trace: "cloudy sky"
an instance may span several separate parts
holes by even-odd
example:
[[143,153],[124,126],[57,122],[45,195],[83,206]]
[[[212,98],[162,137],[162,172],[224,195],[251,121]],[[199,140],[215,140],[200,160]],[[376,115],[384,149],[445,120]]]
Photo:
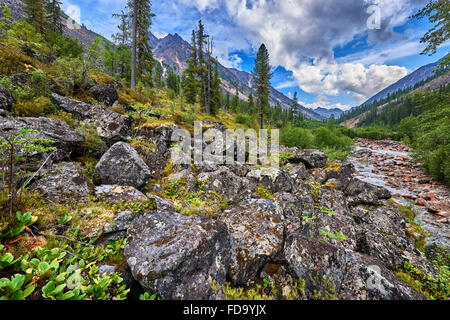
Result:
[[[189,42],[192,29],[201,18],[209,34],[213,35],[216,42],[215,53],[224,65],[251,72],[257,49],[261,43],[265,43],[269,51],[274,72],[272,85],[290,97],[297,90],[300,101],[306,106],[312,108],[318,107],[347,109],[360,104],[381,90],[423,65],[438,60],[450,50],[449,42],[441,47],[436,55],[431,57],[419,55],[425,45],[419,43],[421,37],[431,26],[427,20],[409,20],[409,16],[427,4],[428,0],[176,0],[168,1],[153,1],[153,10],[156,15],[151,31],[160,38],[169,33],[178,33]],[[117,21],[111,20],[111,15],[118,12],[125,7],[127,0],[63,0],[63,8],[75,15],[80,15],[81,22],[93,30],[107,37],[116,32]]]

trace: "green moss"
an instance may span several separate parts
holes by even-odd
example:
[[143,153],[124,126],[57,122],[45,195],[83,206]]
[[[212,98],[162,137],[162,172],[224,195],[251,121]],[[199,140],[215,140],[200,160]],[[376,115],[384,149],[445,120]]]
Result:
[[400,266],[397,269],[396,275],[403,281],[410,285],[418,292],[424,295],[427,299],[434,300],[448,300],[450,292],[450,288],[449,284],[450,280],[450,271],[448,261],[448,255],[446,256],[447,262],[443,265],[437,265],[440,274],[436,277],[426,274],[413,265],[406,261]]
[[270,200],[274,200],[275,198],[275,197],[268,189],[261,185],[258,185],[256,190],[256,194],[262,199]]

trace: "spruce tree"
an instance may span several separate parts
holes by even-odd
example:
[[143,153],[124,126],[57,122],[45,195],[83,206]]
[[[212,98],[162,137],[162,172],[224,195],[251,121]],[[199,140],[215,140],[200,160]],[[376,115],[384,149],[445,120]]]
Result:
[[254,102],[254,98],[252,93],[250,93],[248,100],[248,112],[250,115],[253,114],[255,106]]
[[219,76],[218,65],[218,64],[217,60],[214,60],[214,70],[211,83],[212,83],[211,88],[211,113],[215,115],[222,106],[222,99],[221,84],[221,80]]
[[204,108],[207,115],[211,114],[210,113],[210,108],[208,90],[208,63],[205,57],[204,50],[204,46],[208,37],[205,33],[203,24],[201,20],[198,23],[198,28],[196,36],[197,40],[197,57],[198,65],[197,72],[199,76],[201,84],[201,103]]
[[61,1],[57,0],[48,0],[47,7],[47,11],[48,13],[47,18],[50,25],[50,30],[54,33],[60,35],[62,35],[63,30],[63,26],[61,21],[62,15],[61,5]]
[[255,66],[252,72],[254,79],[254,85],[256,93],[256,103],[259,113],[260,120],[260,124],[261,130],[264,126],[264,116],[269,106],[270,80],[272,76],[271,71],[271,67],[269,61],[269,54],[266,47],[263,43],[259,48],[255,62]]
[[44,0],[24,0],[24,9],[23,9],[27,16],[26,21],[33,26],[36,30],[42,34],[45,34],[47,30],[46,9],[45,11]]
[[138,72],[140,79],[149,86],[153,86],[152,79],[152,73],[154,60],[153,59],[152,49],[150,45],[150,36],[149,36],[152,19],[155,15],[151,11],[151,0],[129,0],[128,2],[129,16],[132,17],[132,69],[131,86],[134,90],[136,86],[136,72]]
[[197,101],[198,87],[199,87],[197,78],[198,68],[197,48],[196,33],[194,29],[192,32],[191,49],[191,53],[190,58],[188,61],[188,66],[183,74],[183,79],[182,84],[183,88],[183,92],[187,102],[193,104]]

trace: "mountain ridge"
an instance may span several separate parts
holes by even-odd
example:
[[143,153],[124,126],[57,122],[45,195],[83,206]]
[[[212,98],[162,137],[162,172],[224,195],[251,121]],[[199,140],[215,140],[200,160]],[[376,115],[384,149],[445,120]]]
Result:
[[[168,66],[174,72],[181,75],[184,70],[187,66],[187,61],[190,56],[190,51],[191,45],[177,33],[170,33],[160,39],[150,32],[150,45],[152,46],[154,58],[162,64],[166,77],[168,72]],[[227,68],[219,63],[219,74],[223,81],[223,89],[231,94],[235,94],[235,87],[238,86],[240,92],[239,97],[245,101],[253,90],[250,85],[252,81],[252,75],[244,71],[232,68]],[[84,25],[80,25],[65,14],[63,20],[63,33],[64,35],[78,40],[83,47],[87,47],[98,37],[108,40],[100,34],[90,30]],[[25,14],[23,11],[23,2],[20,0],[0,0],[0,6],[6,5],[10,8],[13,20],[17,21],[25,18]],[[272,106],[278,103],[284,108],[288,108],[293,104],[292,100],[271,86],[269,100]],[[320,121],[324,120],[324,117],[307,108],[299,106],[300,112],[307,118]],[[75,28],[67,27],[74,24]]]
[[362,106],[372,103],[372,102],[386,98],[388,95],[396,92],[403,89],[406,89],[413,86],[417,83],[428,79],[433,76],[435,71],[440,63],[447,55],[437,61],[423,66],[417,69],[403,78],[379,92],[361,105]]

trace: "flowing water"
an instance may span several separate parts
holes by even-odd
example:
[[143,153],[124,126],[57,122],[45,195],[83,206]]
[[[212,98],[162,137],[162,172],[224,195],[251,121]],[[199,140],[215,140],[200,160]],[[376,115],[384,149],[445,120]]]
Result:
[[[449,247],[450,239],[449,209],[450,205],[450,189],[446,186],[431,181],[431,178],[425,176],[418,166],[411,163],[411,154],[406,151],[407,147],[397,143],[388,141],[381,143],[362,139],[358,139],[355,146],[349,161],[354,165],[357,172],[357,177],[366,182],[388,189],[393,195],[393,199],[398,203],[407,207],[411,207],[416,212],[416,221],[424,230],[427,237],[426,240],[428,244],[433,243]],[[425,193],[427,197],[432,197],[426,206],[416,205],[418,199],[422,200],[421,198]],[[430,203],[433,209],[430,210]]]

